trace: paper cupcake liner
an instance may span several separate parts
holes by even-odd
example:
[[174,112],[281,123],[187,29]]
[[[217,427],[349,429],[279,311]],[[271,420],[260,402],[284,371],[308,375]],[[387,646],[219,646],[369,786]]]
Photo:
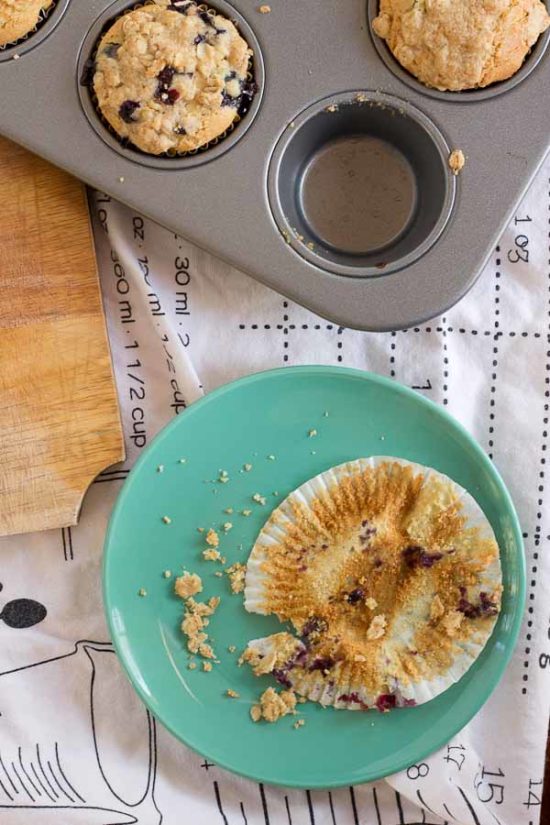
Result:
[[[495,537],[487,518],[471,495],[447,476],[418,464],[379,455],[346,463],[316,476],[291,493],[272,514],[258,536],[247,565],[245,608],[251,612],[278,615],[282,621],[290,620],[306,648],[298,656],[275,669],[278,680],[309,699],[339,708],[362,709],[375,706],[382,710],[429,701],[459,680],[480,654],[496,623],[501,587],[501,569]],[[313,599],[342,600],[329,589],[334,565],[364,565],[360,554],[369,556],[368,566],[387,563],[371,556],[388,552],[388,563],[397,564],[406,589],[410,566],[414,589],[404,598],[398,611],[390,614],[388,627],[382,630],[382,640],[369,645],[364,631],[368,624],[383,611],[375,602],[355,633],[359,654],[349,661],[349,645],[341,658],[314,661],[318,650],[323,650],[323,641],[312,644],[305,625],[312,619],[304,612],[310,592]],[[408,540],[396,562],[383,538],[394,528],[388,513],[397,513],[400,531]],[[375,566],[370,566],[363,586],[343,595],[348,604],[369,601],[366,595],[376,580]],[[355,628],[358,614],[346,606],[337,608],[335,623],[343,618]],[[251,650],[272,652],[274,636],[250,642]],[[382,490],[389,498],[380,497],[378,513],[369,522],[362,517]],[[395,509],[400,494],[412,489],[410,508]],[[438,544],[422,546],[426,537],[437,537]],[[433,665],[440,645],[444,664]],[[442,612],[433,615],[436,595]],[[468,583],[463,589],[457,581],[462,574]],[[445,522],[455,531],[445,538]],[[365,675],[373,667],[378,679]],[[341,527],[343,514],[347,518],[345,530]],[[300,589],[309,576],[306,591]],[[382,686],[378,674],[385,673]],[[377,681],[376,691],[368,688]],[[363,498],[369,490],[370,502]]]
[[[121,137],[103,114],[93,87],[92,77],[93,79],[92,67],[95,66],[95,62],[99,45],[104,35],[117,20],[134,10],[150,5],[156,5],[156,0],[142,0],[142,2],[129,3],[128,7],[107,21],[97,38],[84,70],[84,74],[80,79],[80,84],[87,87],[92,105],[99,120],[105,129],[124,147],[147,157],[170,159],[181,159],[201,154],[216,146],[230,135],[246,115],[252,103],[253,98],[242,102],[232,123],[224,132],[197,148],[183,152],[171,151],[155,154],[146,152],[138,147],[127,138]],[[249,83],[255,83],[254,54],[250,58],[249,68],[246,78]],[[207,4],[197,4],[197,8],[210,14],[219,14],[216,10]],[[237,28],[237,22],[232,21]]]
[[33,28],[29,30],[26,34],[13,41],[0,45],[0,53],[17,47],[23,44],[39,31],[39,30],[49,17],[54,10],[57,4],[57,0],[52,0],[51,5],[46,9],[42,9],[39,14],[37,22]]

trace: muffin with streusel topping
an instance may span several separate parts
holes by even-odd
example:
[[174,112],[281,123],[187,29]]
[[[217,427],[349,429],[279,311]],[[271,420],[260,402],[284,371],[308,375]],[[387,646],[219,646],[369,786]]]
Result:
[[380,0],[378,16],[373,20],[372,27],[376,35],[385,40],[392,53],[401,65],[425,85],[441,90],[458,91],[485,87],[511,77],[519,70],[530,50],[550,24],[550,17],[545,3],[540,0],[424,0]]
[[199,149],[226,132],[236,119],[242,106],[253,96],[255,89],[248,76],[252,52],[234,24],[224,16],[208,11],[187,0],[158,0],[153,3],[133,9],[118,18],[102,37],[97,49],[92,83],[99,109],[118,136],[148,154],[181,153]]
[[19,0],[0,0],[0,47],[17,41],[24,37],[36,27],[42,16],[53,5],[53,0],[27,0],[23,2]]

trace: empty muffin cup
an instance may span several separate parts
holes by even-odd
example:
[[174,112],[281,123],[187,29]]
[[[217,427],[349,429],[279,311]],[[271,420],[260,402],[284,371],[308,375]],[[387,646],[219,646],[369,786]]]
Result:
[[427,116],[405,101],[381,93],[356,91],[333,96],[313,104],[288,125],[276,146],[269,168],[268,185],[270,205],[280,232],[298,254],[324,270],[338,274],[359,277],[384,275],[408,266],[428,251],[442,233],[451,215],[457,183],[448,166],[449,148],[442,134]]

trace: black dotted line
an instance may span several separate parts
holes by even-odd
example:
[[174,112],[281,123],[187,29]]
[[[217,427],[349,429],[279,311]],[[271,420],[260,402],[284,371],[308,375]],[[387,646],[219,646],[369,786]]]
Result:
[[289,328],[286,324],[288,324],[289,317],[286,311],[288,308],[288,302],[283,300],[283,308],[285,312],[283,316],[283,321],[286,325],[283,328],[283,334],[284,338],[283,343],[283,361],[285,364],[288,363],[289,358],[288,354],[289,340],[288,341]]
[[[494,336],[494,330],[480,330],[474,329],[456,328],[452,326],[439,326],[434,328],[430,327],[419,328],[419,327],[405,329],[401,332],[406,333],[412,332],[417,333],[424,332],[429,333],[433,332],[440,333],[458,333],[476,336],[478,335],[488,337]],[[532,337],[538,339],[545,337],[550,340],[550,334],[544,334],[540,332],[529,332],[509,331],[505,332],[499,331],[500,336],[505,335],[511,337],[521,337],[525,338]]]
[[283,323],[274,325],[268,324],[259,324],[255,323],[248,325],[240,323],[237,327],[241,330],[251,329],[255,331],[260,330],[268,331],[273,330],[283,331],[283,362],[288,364],[289,358],[288,350],[289,348],[289,332],[297,329],[306,330],[310,329],[331,331],[336,330],[337,338],[337,362],[342,364],[343,358],[343,343],[342,336],[345,329],[344,327],[329,323],[325,324],[302,324],[297,326],[296,324],[289,324],[288,305],[288,301],[283,301],[283,308],[285,312],[283,316]]
[[342,351],[343,347],[342,334],[345,328],[339,326],[337,330],[337,337],[338,335],[337,344],[337,348],[338,352],[337,357],[337,362],[342,364],[343,358]]
[[[537,492],[538,496],[534,543],[533,561],[530,571],[533,577],[530,582],[529,602],[535,602],[536,575],[538,571],[539,548],[541,543],[543,497],[546,480],[546,456],[548,437],[550,393],[550,349],[546,352],[545,377],[545,384],[541,452],[539,464]],[[531,630],[533,622],[531,616],[535,610],[531,603],[528,606],[529,618],[527,622],[527,626],[525,656],[529,656],[531,649],[529,644],[531,640]],[[548,330],[550,335],[550,256],[548,260],[547,313]],[[550,229],[550,189],[549,187],[549,211],[548,224]],[[524,664],[525,669],[529,668],[529,660],[525,659]],[[528,674],[524,673],[523,678],[524,683],[528,682]],[[522,687],[522,694],[527,694],[527,686]],[[548,233],[549,244],[548,248],[550,253],[550,230]]]
[[[534,592],[529,592],[529,602],[527,609],[528,614],[526,638],[525,656],[528,657],[531,651],[530,644],[532,637],[531,631],[533,626],[533,621],[532,616],[534,612],[534,608],[531,603],[535,599]],[[535,535],[534,542],[535,549],[533,553],[533,564],[530,569],[533,576],[537,574],[538,568],[536,563],[539,556],[538,550],[540,543],[540,535]],[[528,683],[528,673],[525,672],[522,677],[523,683]],[[523,664],[526,671],[529,667],[529,660],[525,659]],[[522,695],[526,695],[528,687],[524,684],[522,688]],[[534,588],[536,584],[536,579],[530,580],[530,587]],[[540,531],[540,525],[534,528]]]
[[395,331],[391,331],[390,354],[390,377],[394,379],[396,375],[395,368],[395,363],[396,341],[397,334]]
[[492,356],[493,356],[491,378],[489,406],[489,426],[488,455],[492,461],[494,457],[493,451],[494,447],[494,431],[496,403],[495,399],[497,375],[499,346],[498,342],[501,335],[499,328],[500,324],[499,318],[500,314],[500,280],[501,274],[499,268],[501,264],[501,260],[499,256],[500,251],[500,247],[496,246],[496,264],[494,294],[494,326]]
[[[442,402],[444,406],[448,406],[448,388],[449,364],[447,338],[447,332],[453,328],[442,327],[441,330],[443,337],[443,383],[442,387],[443,393]],[[446,317],[442,317],[442,323],[446,325]]]
[[[470,334],[474,336],[480,335],[486,337],[495,336],[494,331],[488,330],[483,330],[459,328],[455,328],[451,326],[443,327],[439,326],[434,328],[430,327],[418,327],[401,330],[402,334],[411,333],[430,333],[434,332],[441,333],[445,332],[452,333]],[[550,333],[544,334],[539,332],[499,331],[499,336],[518,337],[540,339],[544,337],[550,342]],[[284,324],[278,324],[276,325],[255,323],[248,326],[242,323],[237,326],[241,330],[251,329],[252,330],[270,330],[275,329],[280,331],[284,329]],[[313,325],[305,324],[298,325],[290,324],[287,329],[292,330],[300,329],[303,330],[334,330],[334,325],[328,324],[324,325],[318,324]],[[337,333],[343,332],[345,328],[338,328]]]
[[[252,330],[268,330],[275,329],[280,331],[285,329],[285,325],[281,324],[274,325],[268,324],[251,324],[250,326],[241,323],[237,326],[241,330],[245,330],[249,328]],[[332,324],[323,325],[319,324],[312,325],[304,324],[298,326],[294,324],[287,324],[286,327],[289,330],[294,330],[298,329],[305,330],[311,329],[316,330],[324,329],[330,331],[336,327]],[[338,328],[337,331],[339,333],[344,331],[344,328]]]
[[[527,644],[525,648],[525,655],[528,656],[531,652],[530,642],[532,637],[531,633],[531,629],[533,626],[533,621],[530,616],[527,620],[527,631],[525,638]],[[537,567],[535,563],[531,568],[531,572],[534,576],[537,571]],[[524,684],[521,690],[522,694],[525,696],[527,689]],[[529,533],[521,533],[525,541],[529,537]],[[526,670],[529,666],[529,662],[524,660],[523,666]],[[528,677],[527,673],[523,673],[523,681],[527,682]],[[533,557],[534,562],[538,559],[538,552],[536,552]],[[532,615],[533,609],[529,604],[528,612]]]

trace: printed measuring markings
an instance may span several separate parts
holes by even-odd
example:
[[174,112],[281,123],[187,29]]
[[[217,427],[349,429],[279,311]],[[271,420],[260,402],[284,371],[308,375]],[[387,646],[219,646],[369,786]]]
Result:
[[[190,261],[188,257],[176,255],[174,262],[175,300],[175,314],[178,318],[178,326],[183,326],[183,318],[190,315],[188,288],[191,282]],[[180,331],[177,338],[185,349],[190,345],[190,336],[188,332]]]
[[100,204],[111,204],[111,197],[103,193],[98,192],[96,195],[95,202],[97,207],[96,212],[97,217],[100,224],[105,233],[108,234],[108,213],[105,207]]
[[188,304],[189,298],[187,289],[191,280],[191,276],[189,271],[190,261],[188,257],[184,257],[177,255],[174,261],[175,272],[174,279],[177,288],[175,294],[175,314],[178,316],[190,316]]
[[530,779],[528,785],[528,795],[527,800],[522,803],[528,809],[534,806],[540,806],[541,804],[543,785],[543,780],[534,780]]
[[412,390],[429,391],[433,389],[433,387],[431,381],[428,377],[424,384],[418,384],[412,385]]
[[[146,295],[151,313],[152,317],[162,317],[166,315],[165,311],[163,309],[157,293],[152,291],[146,293]],[[147,286],[152,287],[151,283],[149,279],[150,270],[148,256],[146,255],[141,255],[143,256],[136,258],[145,282]]]
[[462,768],[466,758],[466,748],[461,744],[456,745],[447,745],[447,753],[443,758],[445,762],[455,764],[459,772]]
[[148,255],[144,255],[137,258],[137,261],[144,280],[147,286],[152,287],[152,285],[149,279],[150,270],[149,266]]
[[142,246],[145,241],[145,223],[143,218],[138,215],[133,215],[132,220],[133,236],[135,241],[137,241],[138,246]]
[[[142,374],[142,364],[136,352],[128,352],[128,362],[126,365],[126,374],[128,381],[128,393],[130,401],[131,430],[129,437],[137,448],[141,449],[145,446],[147,442],[146,419],[144,407],[141,402],[144,402],[146,398],[146,390],[145,381]],[[124,347],[125,351],[139,350],[139,344],[136,339]]]
[[425,778],[429,773],[430,769],[429,765],[423,762],[422,763],[414,764],[407,768],[407,777],[411,780],[415,781],[419,779]]
[[[539,656],[538,662],[541,669],[545,670],[550,667],[550,652],[541,652]],[[550,642],[550,618],[549,616],[547,631],[547,641]],[[547,650],[550,650],[550,645],[548,645]]]
[[170,344],[170,338],[165,332],[161,338],[165,357],[165,361],[168,371],[171,376],[170,380],[170,384],[172,392],[172,399],[170,406],[177,416],[187,405],[183,393],[180,388],[176,375],[176,368],[173,355],[167,345]]
[[523,218],[515,217],[514,222],[518,233],[515,237],[513,246],[507,251],[507,258],[510,263],[515,264],[520,262],[525,263],[529,263],[529,237],[527,233],[529,226],[519,226],[521,225],[532,223],[532,218],[528,215]]
[[135,323],[135,319],[132,305],[128,297],[131,288],[124,269],[115,251],[111,249],[110,257],[113,264],[113,272],[115,279],[115,285],[116,291],[119,297],[118,299],[119,317],[121,324],[126,325]]
[[492,771],[480,764],[481,769],[476,775],[474,779],[474,786],[478,798],[481,802],[486,803],[493,802],[499,805],[504,802],[504,783],[496,780],[504,780],[505,775],[501,768]]
[[[145,221],[140,215],[134,215],[132,218],[133,237],[136,242],[139,249],[141,249],[145,240]],[[162,308],[157,292],[152,291],[145,293],[153,317],[162,317],[166,315]],[[140,254],[137,258],[137,262],[146,285],[151,289],[153,286],[149,278],[150,273],[149,260],[146,254]]]

